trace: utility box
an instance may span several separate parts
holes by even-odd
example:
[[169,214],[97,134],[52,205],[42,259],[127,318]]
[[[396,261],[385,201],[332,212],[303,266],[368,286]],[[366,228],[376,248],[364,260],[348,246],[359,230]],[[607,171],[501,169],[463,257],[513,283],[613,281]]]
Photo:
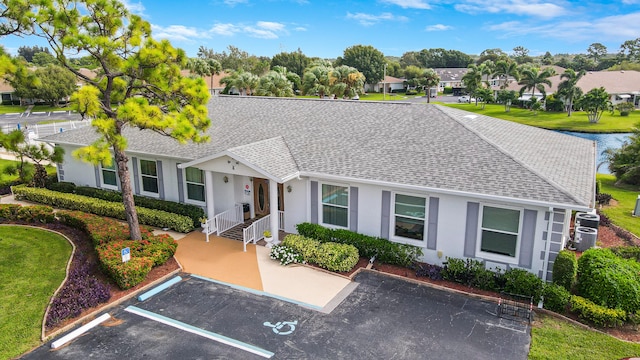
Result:
[[250,219],[250,204],[248,203],[242,203],[243,213],[244,216],[243,217],[245,221]]

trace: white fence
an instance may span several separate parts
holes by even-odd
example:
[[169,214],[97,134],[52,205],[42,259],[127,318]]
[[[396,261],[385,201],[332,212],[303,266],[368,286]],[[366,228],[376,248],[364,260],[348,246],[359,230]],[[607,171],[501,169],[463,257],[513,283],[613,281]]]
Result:
[[44,124],[21,124],[17,123],[9,124],[1,124],[1,131],[4,133],[8,133],[16,129],[24,131],[30,141],[31,140],[38,138],[73,129],[89,126],[91,122],[88,119],[83,121],[62,121]]
[[249,242],[253,242],[254,244],[258,241],[264,238],[264,231],[270,229],[270,215],[267,215],[254,222],[249,226],[243,230],[243,248],[246,253],[246,246]]

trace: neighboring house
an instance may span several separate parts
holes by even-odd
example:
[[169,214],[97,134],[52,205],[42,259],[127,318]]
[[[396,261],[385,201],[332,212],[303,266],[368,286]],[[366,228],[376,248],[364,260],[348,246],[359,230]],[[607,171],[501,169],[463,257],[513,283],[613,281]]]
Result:
[[405,79],[396,78],[391,76],[385,76],[383,81],[379,82],[376,84],[365,84],[364,88],[365,92],[378,92],[382,93],[386,87],[386,93],[391,93],[396,91],[405,89]]
[[[553,261],[568,239],[572,211],[589,211],[594,208],[596,147],[593,142],[575,137],[437,105],[333,100],[226,96],[211,98],[208,108],[212,122],[210,143],[181,145],[152,131],[125,128],[133,187],[136,194],[202,206],[219,227],[224,218],[242,222],[242,203],[249,203],[250,217],[265,216],[264,227],[295,233],[297,223],[311,222],[334,228],[341,228],[421,247],[426,262],[440,264],[448,257],[482,259],[487,267],[522,268],[549,280]],[[91,127],[55,134],[41,140],[64,147],[65,161],[58,165],[59,180],[108,189],[120,189],[114,167],[94,166],[77,160],[72,154],[75,149],[93,142],[97,137]]]
[[[631,70],[624,70],[622,71],[592,71],[588,72],[578,81],[577,85],[585,93],[595,88],[603,87],[610,96],[611,103],[615,105],[622,102],[632,102],[637,108],[640,104],[640,72]],[[556,75],[548,79],[553,83],[551,87],[544,85],[547,96],[557,92],[558,86],[563,80],[560,75],[566,70],[560,67],[554,66],[556,71]],[[509,84],[507,90],[513,90],[518,91],[523,87],[516,82]],[[521,100],[528,100],[532,94],[531,90],[528,90],[522,94]],[[535,96],[541,98],[542,94],[536,89]]]
[[6,105],[20,105],[20,98],[14,95],[15,89],[5,80],[0,78],[0,88],[1,104]]
[[453,94],[458,95],[462,94],[462,89],[465,87],[462,81],[462,77],[468,72],[468,68],[436,68],[434,69],[440,78],[440,82],[438,88],[438,92],[443,92],[445,87],[449,87],[453,89]]

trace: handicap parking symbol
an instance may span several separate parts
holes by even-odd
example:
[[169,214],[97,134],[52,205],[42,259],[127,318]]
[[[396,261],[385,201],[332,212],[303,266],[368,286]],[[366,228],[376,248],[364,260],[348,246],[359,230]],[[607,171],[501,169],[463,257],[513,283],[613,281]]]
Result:
[[298,322],[297,321],[289,322],[287,321],[283,322],[278,322],[275,324],[273,324],[269,322],[264,322],[263,325],[272,328],[273,332],[279,335],[288,335],[292,333],[293,333]]

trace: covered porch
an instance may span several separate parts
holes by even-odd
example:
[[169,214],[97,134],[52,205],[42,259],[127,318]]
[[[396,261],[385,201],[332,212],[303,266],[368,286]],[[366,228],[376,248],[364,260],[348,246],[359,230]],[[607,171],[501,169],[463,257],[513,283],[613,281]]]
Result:
[[279,242],[284,231],[295,232],[295,220],[287,219],[285,205],[292,204],[295,212],[295,205],[303,201],[306,193],[298,176],[299,171],[281,136],[236,148],[178,165],[182,171],[199,171],[201,175],[204,202],[200,205],[206,207],[207,220],[202,223],[203,231],[208,240],[211,235],[220,235],[243,241],[245,252],[247,244],[251,243],[255,244],[265,238],[265,231],[272,235],[275,245]]

